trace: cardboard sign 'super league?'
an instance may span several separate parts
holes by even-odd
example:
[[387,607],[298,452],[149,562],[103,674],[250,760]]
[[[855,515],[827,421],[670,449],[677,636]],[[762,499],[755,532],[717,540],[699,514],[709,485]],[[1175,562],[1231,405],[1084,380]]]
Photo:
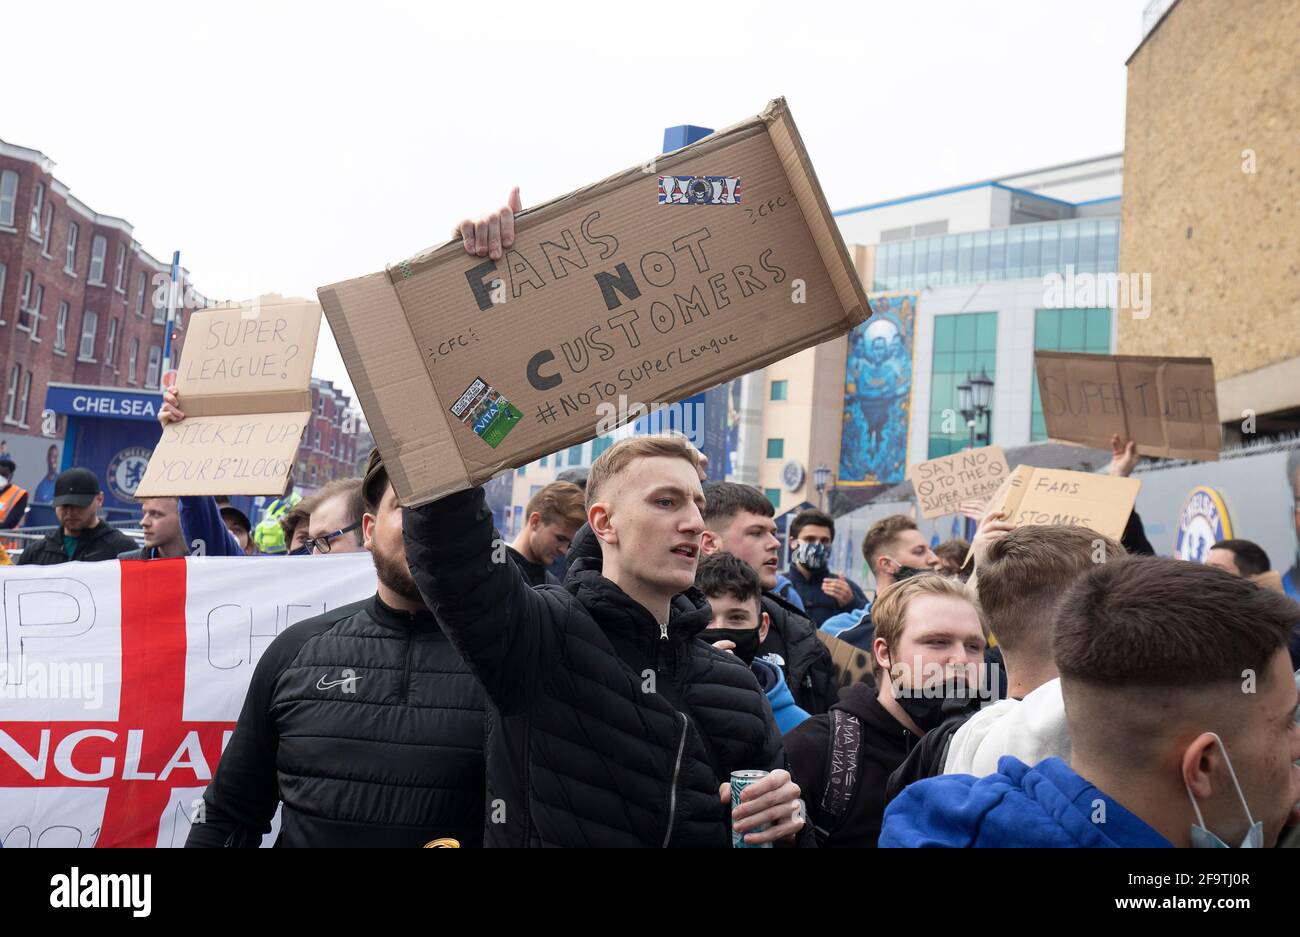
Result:
[[200,310],[190,317],[188,337],[182,350],[176,385],[186,420],[166,426],[135,494],[140,497],[186,495],[280,495],[290,477],[300,441],[311,413],[310,380],[322,310],[315,301],[268,296],[244,304]]
[[413,506],[476,484],[562,447],[586,441],[640,405],[666,404],[844,333],[870,315],[869,306],[785,103],[779,99],[756,117],[679,150],[518,215],[515,242],[499,261],[468,256],[457,240],[397,264],[384,272],[320,288],[319,296],[400,500]]

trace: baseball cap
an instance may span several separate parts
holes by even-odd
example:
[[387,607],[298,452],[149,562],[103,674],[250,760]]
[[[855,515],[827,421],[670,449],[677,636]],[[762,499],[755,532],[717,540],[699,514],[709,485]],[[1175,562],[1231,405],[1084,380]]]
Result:
[[55,507],[68,505],[80,507],[88,507],[101,492],[98,476],[90,470],[82,467],[75,467],[62,472],[56,479],[52,503]]
[[220,506],[219,511],[223,519],[232,520],[245,531],[251,532],[253,528],[246,514],[232,505],[228,504],[224,504]]
[[556,477],[556,481],[562,481],[574,484],[585,491],[589,473],[589,469],[578,467],[564,470],[558,473]]

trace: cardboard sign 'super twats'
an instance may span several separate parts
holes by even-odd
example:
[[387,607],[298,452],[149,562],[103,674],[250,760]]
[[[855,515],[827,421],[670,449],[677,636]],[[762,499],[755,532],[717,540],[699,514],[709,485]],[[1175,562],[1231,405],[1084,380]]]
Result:
[[315,301],[271,296],[240,305],[200,310],[191,315],[178,369],[176,388],[186,420],[166,426],[136,492],[137,497],[195,495],[280,495],[286,487],[311,410],[311,371],[321,320],[321,308]]
[[1137,443],[1137,451],[1143,455],[1217,461],[1221,440],[1213,361],[1208,358],[1178,358],[1035,351],[1035,361],[1047,433],[1051,438],[1108,449],[1112,433]]
[[371,275],[321,288],[319,295],[399,499],[411,507],[485,481],[500,472],[609,431],[640,412],[636,405],[666,404],[842,334],[869,316],[870,309],[787,107],[777,99],[761,115],[669,154],[518,215],[514,245],[499,261],[469,256],[457,240]]

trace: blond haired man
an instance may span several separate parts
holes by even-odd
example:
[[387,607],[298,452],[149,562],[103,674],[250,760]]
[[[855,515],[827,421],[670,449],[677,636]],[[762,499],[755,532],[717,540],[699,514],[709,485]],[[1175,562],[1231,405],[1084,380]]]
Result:
[[832,847],[875,847],[880,830],[889,778],[925,734],[939,725],[955,706],[968,706],[973,692],[982,684],[983,657],[986,644],[983,616],[962,583],[933,573],[923,573],[895,583],[879,594],[873,608],[874,634],[870,651],[875,684],[863,682],[844,687],[829,713],[808,719],[784,737],[795,779],[807,793],[810,817],[821,845]]
[[548,568],[557,558],[565,555],[577,531],[586,521],[583,490],[571,482],[557,481],[545,486],[530,498],[524,513],[524,524],[508,548],[510,557],[532,586],[560,584]]
[[602,553],[602,569],[571,570],[563,589],[532,589],[514,563],[492,562],[496,533],[480,487],[404,512],[406,555],[419,592],[488,694],[488,818],[485,844],[492,846],[728,846],[729,773],[756,768],[771,773],[747,787],[732,820],[749,845],[794,841],[803,827],[798,788],[790,779],[773,715],[748,666],[698,639],[712,618],[708,604],[693,589],[703,527],[698,453],[681,438],[638,437],[618,442],[595,460],[588,479],[585,515]]

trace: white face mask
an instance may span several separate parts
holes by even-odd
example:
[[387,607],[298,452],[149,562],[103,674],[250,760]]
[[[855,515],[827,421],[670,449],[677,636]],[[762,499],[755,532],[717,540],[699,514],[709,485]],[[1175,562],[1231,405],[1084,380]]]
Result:
[[[1217,734],[1210,733],[1218,744],[1223,754],[1224,759],[1247,819],[1251,824],[1248,832],[1239,848],[1263,848],[1263,821],[1254,821],[1231,764],[1226,748]],[[1185,786],[1192,804],[1197,822],[1191,826],[1191,848],[1229,848],[1228,844],[1204,826],[1204,820],[1195,798],[1185,780]]]
[[9,484],[10,479],[8,475],[0,473],[0,487],[2,487]]

